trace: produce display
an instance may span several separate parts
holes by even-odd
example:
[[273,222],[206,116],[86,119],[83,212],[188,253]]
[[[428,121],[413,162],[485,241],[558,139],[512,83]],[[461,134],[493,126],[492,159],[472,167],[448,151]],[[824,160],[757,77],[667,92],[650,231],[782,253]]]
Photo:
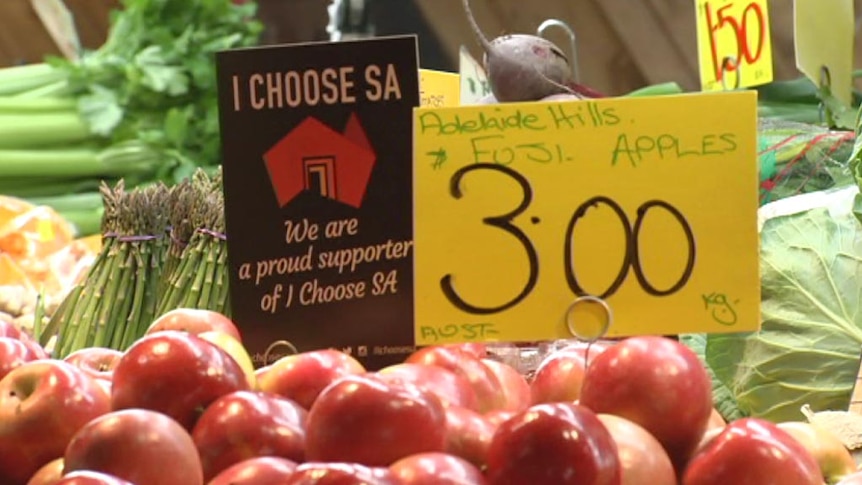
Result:
[[[257,370],[241,364],[251,360],[240,344],[243,336],[230,320],[214,311],[176,309],[153,321],[125,352],[89,346],[63,359],[48,356],[28,337],[9,324],[0,325],[0,482],[37,485],[78,483],[156,485],[341,483],[375,485],[469,485],[541,483],[599,485],[657,484],[789,484],[812,485],[857,483],[861,475],[851,454],[832,430],[801,419],[776,422],[754,417],[724,421],[713,407],[710,376],[693,350],[668,337],[636,337],[594,344],[574,341],[546,355],[532,380],[498,359],[484,345],[462,344],[426,347],[409,356],[405,363],[370,372],[352,357],[334,349],[291,354]],[[44,438],[21,445],[35,434]],[[92,482],[74,481],[90,475]]]

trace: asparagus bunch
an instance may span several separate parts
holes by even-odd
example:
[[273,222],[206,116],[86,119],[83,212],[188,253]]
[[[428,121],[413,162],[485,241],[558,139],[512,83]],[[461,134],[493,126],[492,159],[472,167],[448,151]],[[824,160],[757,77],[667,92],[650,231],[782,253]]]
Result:
[[228,291],[227,252],[224,218],[224,202],[221,187],[221,174],[210,177],[202,171],[197,171],[191,183],[191,193],[196,194],[194,206],[188,213],[193,218],[185,229],[194,228],[186,244],[172,237],[172,248],[182,247],[182,254],[175,262],[176,266],[169,271],[163,273],[163,286],[164,291],[159,300],[157,313],[162,314],[176,308],[195,308],[212,310],[230,316]]
[[179,265],[183,254],[195,229],[201,209],[199,202],[201,197],[198,186],[194,184],[192,180],[186,179],[172,187],[168,195],[169,219],[168,237],[169,241],[158,290],[159,300],[165,294],[170,277]]
[[38,338],[44,344],[53,336],[57,336],[55,356],[64,357],[81,348],[98,346],[124,350],[145,333],[156,317],[176,308],[209,309],[229,316],[228,270],[221,174],[211,176],[199,169],[191,178],[171,187],[159,183],[127,190],[121,180],[113,188],[104,183],[101,188],[104,210],[102,222],[103,248],[84,280],[70,291],[44,329],[39,329]]
[[55,356],[62,358],[79,349],[87,347],[108,347],[122,350],[127,348],[144,333],[155,317],[157,292],[166,251],[167,208],[168,188],[162,184],[155,184],[127,192],[122,181],[111,189],[104,183],[101,188],[105,209],[103,220],[103,248],[84,280],[71,290],[39,337],[43,344],[56,333]]

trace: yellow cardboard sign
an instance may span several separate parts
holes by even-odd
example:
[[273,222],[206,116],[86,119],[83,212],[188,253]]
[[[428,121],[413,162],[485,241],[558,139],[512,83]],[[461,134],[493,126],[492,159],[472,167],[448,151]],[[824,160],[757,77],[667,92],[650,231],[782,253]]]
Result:
[[758,191],[756,125],[756,92],[741,91],[642,98],[505,104],[439,109],[418,108],[414,114],[415,336],[418,345],[474,340],[530,341],[592,335],[605,320],[602,308],[581,296],[600,296],[614,314],[608,335],[751,331],[759,326],[759,255],[757,225]]
[[419,74],[420,98],[420,105],[424,107],[441,107],[458,106],[460,102],[460,78],[458,74],[432,70],[420,69]]
[[461,46],[459,53],[459,71],[461,82],[461,88],[460,93],[461,105],[474,105],[491,93],[490,86],[482,64],[475,59],[464,46]]
[[695,0],[697,17],[697,38],[699,71],[703,91],[720,91],[766,84],[773,80],[773,61],[767,0]]
[[852,105],[854,24],[854,7],[853,0],[795,0],[794,5],[794,37],[797,68],[817,85],[828,82],[833,95],[847,106]]

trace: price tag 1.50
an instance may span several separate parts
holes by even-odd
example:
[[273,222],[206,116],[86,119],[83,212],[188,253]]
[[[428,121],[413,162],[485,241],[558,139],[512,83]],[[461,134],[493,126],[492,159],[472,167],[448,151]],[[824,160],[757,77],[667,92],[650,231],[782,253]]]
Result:
[[414,110],[414,152],[415,333],[417,345],[476,340],[531,341],[593,334],[597,319],[606,317],[573,302],[598,301],[606,303],[614,316],[608,336],[697,332],[737,332],[758,329],[760,296],[757,222],[758,190],[755,92],[732,92],[635,99],[506,104],[472,107]]
[[699,71],[703,91],[720,91],[766,84],[773,80],[773,64],[768,9],[766,0],[696,0]]

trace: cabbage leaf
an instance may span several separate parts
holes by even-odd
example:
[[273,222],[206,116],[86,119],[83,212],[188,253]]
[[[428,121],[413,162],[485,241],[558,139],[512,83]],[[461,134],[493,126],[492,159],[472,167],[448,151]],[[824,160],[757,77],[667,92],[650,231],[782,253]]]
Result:
[[846,198],[837,197],[843,207],[816,207],[804,211],[776,216],[764,221],[761,233],[761,308],[762,326],[759,332],[717,335],[709,335],[704,356],[716,377],[729,389],[741,411],[745,414],[775,421],[802,420],[800,408],[808,403],[814,411],[847,409],[859,366],[862,335],[862,228]]
[[712,384],[712,394],[713,404],[715,408],[722,416],[728,422],[745,417],[739,408],[732,393],[721,381],[717,379],[714,372],[711,368],[705,361],[705,354],[707,342],[707,334],[684,334],[679,336],[679,340],[697,354],[704,365],[710,377]]

